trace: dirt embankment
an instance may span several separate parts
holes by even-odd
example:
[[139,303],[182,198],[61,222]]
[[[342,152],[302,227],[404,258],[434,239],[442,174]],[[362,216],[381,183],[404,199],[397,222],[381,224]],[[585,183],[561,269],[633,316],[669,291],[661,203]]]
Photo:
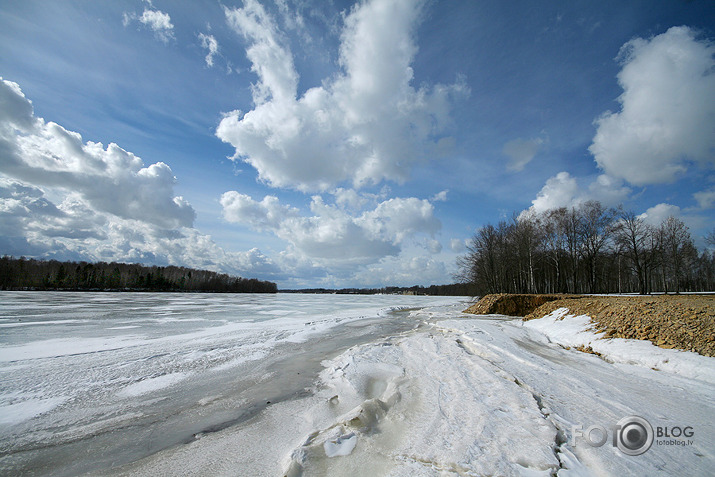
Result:
[[518,295],[501,294],[488,295],[464,312],[478,314],[505,314],[515,316],[523,316],[525,320],[540,318],[559,308],[569,308],[569,314],[578,315],[587,315],[591,317],[595,330],[604,332],[607,338],[624,338],[648,340],[663,348],[674,348],[697,352],[706,356],[715,356],[715,295],[603,296],[573,295]]
[[552,295],[540,294],[512,294],[503,293],[499,294],[492,294],[484,296],[477,302],[464,311],[465,313],[480,314],[497,314],[513,316],[525,316],[543,304],[556,300],[563,299],[580,298],[580,295],[562,295],[556,294]]

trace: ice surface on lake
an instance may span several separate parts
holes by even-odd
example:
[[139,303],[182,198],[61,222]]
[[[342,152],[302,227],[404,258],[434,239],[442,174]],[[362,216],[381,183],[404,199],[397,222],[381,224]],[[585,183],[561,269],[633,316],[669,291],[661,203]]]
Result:
[[[257,382],[276,394],[295,390],[270,389],[270,379],[276,379],[280,370],[270,366],[287,357],[283,349],[306,348],[308,342],[322,342],[334,329],[392,320],[391,310],[456,301],[452,299],[402,296],[199,294],[16,292],[0,292],[0,469],[24,469],[14,459],[19,451],[66,446],[68,450],[87,436],[106,435],[111,445],[110,434],[126,426],[149,430],[154,449],[184,441],[196,430],[226,425],[246,408],[252,408],[259,397],[242,393]],[[210,394],[216,396],[213,402],[197,407]],[[160,432],[150,427],[156,422],[167,427]],[[299,390],[304,388],[292,378],[288,384]],[[321,350],[317,363],[325,357],[326,350]],[[163,432],[168,438],[154,437]]]
[[[653,370],[643,362],[624,363],[615,356],[633,354],[633,342],[620,343],[612,362],[553,343],[549,330],[539,331],[519,320],[496,315],[479,317],[460,314],[453,308],[438,307],[413,312],[411,317],[429,322],[429,326],[356,346],[325,362],[312,395],[266,408],[261,419],[156,455],[121,471],[143,475],[170,474],[179,470],[189,474],[231,475],[238,469],[245,475],[425,476],[478,475],[565,477],[602,476],[714,475],[715,471],[715,387],[710,383],[679,373],[680,365],[668,371]],[[609,442],[599,447],[591,447],[573,432],[598,425],[610,430],[621,418],[634,415],[644,416],[654,426],[692,426],[694,434],[689,445],[654,444],[643,456],[626,456]],[[690,360],[692,354],[664,349],[672,363]],[[706,373],[715,367],[713,358],[705,358],[698,364]],[[243,449],[237,456],[232,449]]]
[[169,386],[187,378],[190,375],[186,373],[172,373],[152,378],[148,378],[123,388],[118,394],[121,396],[137,396],[151,392]]
[[[528,322],[497,315],[475,316],[459,313],[466,305],[455,298],[314,296],[117,295],[7,294],[0,323],[76,320],[72,323],[3,327],[0,372],[0,416],[16,408],[6,427],[1,425],[0,474],[38,467],[43,473],[63,473],[34,462],[64,463],[69,472],[91,470],[100,475],[242,475],[427,476],[468,475],[534,476],[715,475],[715,359],[675,350],[663,350],[636,340],[603,340],[589,330],[587,317],[568,317],[563,313]],[[612,425],[633,414],[647,419],[655,428],[692,427],[691,442],[663,443],[656,440],[646,454],[628,457],[611,444]],[[606,428],[609,440],[600,447],[589,446],[579,434],[595,424]],[[604,354],[600,357],[572,349],[583,343]],[[89,468],[61,460],[69,455],[76,460],[93,459]],[[52,296],[56,302],[32,301],[39,296]],[[396,315],[387,311],[400,307],[412,308]],[[177,442],[165,440],[176,435],[190,437]],[[131,448],[145,449],[132,456]]]
[[47,412],[61,404],[68,399],[64,397],[59,397],[44,399],[36,399],[26,396],[21,400],[15,400],[20,395],[5,394],[0,397],[1,402],[12,402],[9,404],[0,405],[0,424],[4,426],[10,426]]

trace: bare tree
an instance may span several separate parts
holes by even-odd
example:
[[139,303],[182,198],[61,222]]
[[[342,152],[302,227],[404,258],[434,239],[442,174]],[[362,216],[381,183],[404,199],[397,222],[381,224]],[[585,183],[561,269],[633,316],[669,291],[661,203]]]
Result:
[[509,222],[501,221],[496,226],[489,224],[479,229],[469,244],[468,253],[459,259],[460,280],[474,284],[479,293],[510,293],[566,292],[575,293],[613,291],[623,292],[636,291],[646,295],[653,290],[675,291],[712,289],[715,275],[715,254],[707,250],[699,257],[686,226],[680,220],[670,217],[657,227],[647,224],[642,217],[630,211],[625,212],[605,207],[597,202],[588,202],[579,207],[563,208],[537,214],[532,212],[514,215]]
[[636,274],[639,286],[639,291],[642,295],[647,293],[647,253],[648,239],[651,234],[651,230],[641,217],[637,216],[632,211],[626,211],[621,214],[620,220],[615,234],[617,243],[620,249],[630,262],[633,270]]
[[535,278],[536,258],[537,251],[541,246],[543,235],[540,224],[540,217],[532,213],[513,217],[513,222],[511,225],[511,237],[517,250],[518,268],[518,273],[520,280],[520,288],[530,293],[537,293],[537,287]]
[[567,240],[564,225],[568,211],[565,207],[552,210],[545,213],[542,220],[543,234],[543,242],[545,257],[551,266],[553,271],[553,280],[549,291],[554,292],[563,292],[568,291],[565,278],[564,280],[566,261],[566,244]]
[[461,257],[458,262],[461,273],[460,278],[465,281],[477,284],[482,289],[489,293],[495,293],[501,289],[500,278],[502,274],[499,257],[500,253],[500,247],[499,243],[502,239],[497,229],[493,225],[489,224],[477,230],[467,247],[467,254]]
[[[687,226],[680,220],[670,215],[661,225],[659,229],[662,239],[663,265],[663,270],[672,277],[673,282],[676,294],[680,294],[680,285],[682,276],[688,260],[692,255],[692,251],[695,248]],[[667,283],[664,283],[665,290],[667,293]]]
[[580,210],[573,207],[569,209],[564,209],[564,213],[558,216],[558,227],[565,240],[566,249],[568,278],[567,283],[567,291],[570,293],[575,293],[579,291],[577,286],[579,281],[577,276],[578,270],[579,255],[582,247],[582,238],[579,233],[581,221],[581,214]]
[[715,228],[707,234],[705,238],[705,240],[708,245],[715,246]]
[[602,253],[608,245],[614,231],[614,222],[617,212],[615,209],[604,207],[599,201],[588,201],[580,208],[581,214],[579,233],[582,242],[581,253],[584,259],[589,275],[589,291],[593,293],[598,291],[597,274],[599,263],[599,259]]

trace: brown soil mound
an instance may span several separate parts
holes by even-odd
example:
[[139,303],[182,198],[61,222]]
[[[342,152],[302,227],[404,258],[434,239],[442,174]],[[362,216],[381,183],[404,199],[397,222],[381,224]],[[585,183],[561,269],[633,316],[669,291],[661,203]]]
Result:
[[663,348],[674,348],[697,352],[706,356],[715,356],[715,295],[604,296],[574,295],[532,295],[497,294],[485,296],[464,313],[482,314],[501,314],[513,316],[524,316],[524,320],[540,318],[560,308],[568,308],[571,315],[586,315],[591,317],[595,330],[605,332],[605,338],[623,338],[648,340]]
[[649,340],[658,346],[665,348],[674,348],[693,351],[706,356],[715,356],[715,295],[661,295],[657,296],[599,297],[585,296],[578,300],[557,300],[546,303],[525,316],[525,320],[540,318],[561,307],[568,308],[571,315],[586,315],[592,318],[596,330],[605,332],[606,338],[623,338]]
[[486,295],[477,302],[464,311],[465,313],[480,314],[497,314],[513,316],[524,316],[546,303],[551,301],[564,299],[579,298],[577,295],[564,295],[556,294],[552,295],[538,294],[509,294],[503,293]]

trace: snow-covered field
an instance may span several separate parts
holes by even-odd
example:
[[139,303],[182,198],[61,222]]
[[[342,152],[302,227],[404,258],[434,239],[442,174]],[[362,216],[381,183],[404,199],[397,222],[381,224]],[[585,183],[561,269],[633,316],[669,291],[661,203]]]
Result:
[[[143,306],[122,295],[105,295],[81,314],[78,301],[58,305],[60,314],[39,313],[21,299],[3,307],[0,359],[1,425],[0,474],[24,468],[57,474],[90,470],[99,474],[152,475],[214,475],[487,476],[715,475],[715,359],[627,340],[597,340],[584,317],[565,317],[562,309],[543,319],[528,322],[497,315],[478,317],[459,313],[466,305],[455,298],[399,297],[350,297],[287,295],[254,299],[252,318],[230,319],[241,299],[234,296],[147,296]],[[629,455],[617,446],[630,439],[613,426],[630,426],[635,415],[651,425],[653,442],[641,455]],[[34,330],[78,327],[97,320],[105,324],[72,339]],[[69,452],[95,466],[75,466],[58,459]],[[174,321],[154,322],[161,299]],[[112,312],[131,305],[135,307],[123,324]],[[14,326],[21,312],[26,324],[43,320],[74,322]],[[601,357],[571,348],[589,344]],[[422,308],[398,313],[386,313],[392,307]],[[90,315],[105,307],[108,317]],[[7,329],[24,330],[20,336],[5,333]]]

